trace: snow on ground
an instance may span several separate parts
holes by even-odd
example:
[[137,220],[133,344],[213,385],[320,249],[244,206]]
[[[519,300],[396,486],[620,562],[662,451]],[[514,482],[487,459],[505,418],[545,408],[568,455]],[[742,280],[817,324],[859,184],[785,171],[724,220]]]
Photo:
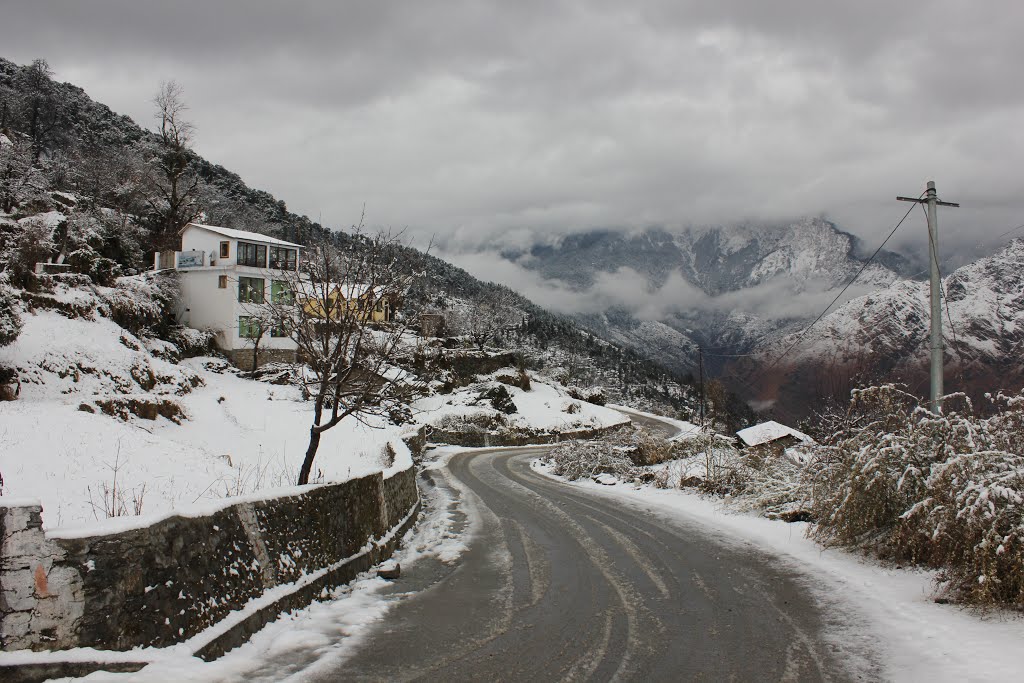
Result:
[[516,387],[485,380],[450,394],[440,394],[419,399],[412,404],[417,420],[434,426],[451,417],[496,416],[500,413],[492,407],[489,401],[479,399],[481,392],[492,386],[504,386],[510,395],[517,409],[515,413],[504,415],[510,427],[548,431],[567,431],[620,424],[630,421],[623,414],[610,408],[571,398],[561,388],[535,380],[531,381],[531,389],[527,391]]
[[[806,537],[807,523],[788,523],[731,511],[721,501],[690,492],[620,484],[612,486],[581,480],[571,483],[666,519],[674,518],[682,524],[699,523],[731,544],[753,544],[776,555],[809,578],[808,585],[824,604],[831,638],[842,643],[843,652],[874,651],[883,657],[885,680],[915,682],[1018,681],[1024,671],[1024,617],[1000,610],[987,613],[933,602],[933,572],[896,569],[839,549],[826,549]],[[559,480],[545,466],[535,461],[534,468]]]
[[[94,319],[70,319],[51,311],[41,310],[22,316],[24,327],[14,344],[0,349],[0,364],[18,368],[22,384],[21,400],[25,402],[56,400],[71,403],[75,395],[86,397],[97,394],[128,393],[181,394],[190,390],[195,376],[187,369],[152,356],[144,347],[141,341],[110,320],[99,316]],[[65,301],[73,299],[69,294],[58,298]]]
[[[116,527],[104,510],[122,504],[130,516],[138,504],[145,519],[197,503],[294,484],[308,441],[312,416],[310,404],[301,400],[297,388],[250,381],[227,370],[225,362],[210,358],[191,359],[178,365],[154,357],[141,341],[106,318],[70,319],[45,310],[23,316],[25,327],[15,344],[0,350],[0,364],[18,366],[22,381],[21,398],[0,408],[0,466],[4,496],[41,500],[45,527]],[[386,469],[385,445],[390,442],[400,463],[409,464],[410,453],[400,438],[402,430],[392,426],[376,429],[349,418],[324,434],[313,469],[313,480],[340,481]],[[95,401],[117,397],[174,400],[187,415],[180,425],[160,416],[154,421],[133,417],[125,421],[100,413]],[[78,410],[84,402],[94,413]]]

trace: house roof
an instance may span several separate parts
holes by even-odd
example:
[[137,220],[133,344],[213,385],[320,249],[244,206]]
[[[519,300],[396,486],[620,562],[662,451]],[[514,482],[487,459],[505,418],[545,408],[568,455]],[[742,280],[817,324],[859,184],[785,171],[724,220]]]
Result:
[[795,429],[774,421],[767,421],[741,430],[736,433],[740,440],[747,446],[759,446],[789,436],[794,437],[804,443],[813,443],[813,439],[807,435]]
[[182,232],[190,227],[198,228],[234,239],[256,242],[280,246],[292,247],[297,249],[301,249],[302,245],[289,242],[258,233],[196,223],[193,222],[186,225]]

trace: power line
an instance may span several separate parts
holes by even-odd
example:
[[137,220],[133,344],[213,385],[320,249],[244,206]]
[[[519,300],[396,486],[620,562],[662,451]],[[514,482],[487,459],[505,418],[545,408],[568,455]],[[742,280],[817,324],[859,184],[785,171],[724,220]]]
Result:
[[983,246],[987,245],[1008,235],[1019,230],[1024,229],[1024,224],[1021,224],[999,235],[986,243]]
[[[749,387],[769,372],[787,355],[796,347],[811,328],[820,321],[872,262],[914,209],[912,204],[905,214],[896,224],[882,243],[832,301],[822,311],[813,322],[797,335],[797,339],[788,347],[767,367],[751,380],[745,383]],[[922,192],[918,199],[922,199],[926,193]]]

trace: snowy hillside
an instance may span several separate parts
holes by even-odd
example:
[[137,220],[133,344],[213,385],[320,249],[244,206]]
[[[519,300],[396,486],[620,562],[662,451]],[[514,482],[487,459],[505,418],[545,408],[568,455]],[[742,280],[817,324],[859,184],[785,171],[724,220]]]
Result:
[[[495,373],[490,377],[481,377],[480,381],[450,394],[440,394],[418,399],[412,406],[419,421],[437,427],[475,422],[496,423],[515,429],[546,431],[571,431],[625,424],[630,419],[619,411],[572,398],[564,388],[556,385],[533,381],[529,389],[503,384],[495,379],[502,373]],[[490,394],[498,387],[502,387],[499,400],[482,400],[480,396]]]
[[[0,349],[0,367],[13,371],[20,384],[18,400],[0,403],[0,492],[4,497],[41,499],[47,528],[107,524],[112,517],[159,515],[220,499],[294,485],[308,444],[313,407],[286,373],[267,373],[272,383],[246,377],[219,358],[204,355],[180,360],[189,343],[203,349],[203,333],[175,328],[165,337],[180,340],[178,345],[159,338],[143,323],[159,289],[174,285],[164,275],[123,277],[112,287],[99,287],[78,278],[51,278],[48,292],[13,291],[23,327],[14,342]],[[566,375],[552,354],[533,380],[512,365],[484,375],[465,375],[451,385],[434,380],[426,396],[414,402],[403,426],[372,416],[351,417],[322,434],[311,481],[342,481],[410,462],[410,451],[402,439],[423,423],[454,431],[487,423],[525,435],[603,427],[629,422],[622,413],[580,399],[553,377]],[[516,357],[507,350],[441,349],[451,363],[466,355],[498,366]],[[407,338],[410,354],[423,340],[411,335]],[[137,329],[134,333],[114,320],[126,317]]]
[[[14,344],[0,349],[0,365],[16,369],[22,383],[20,400],[0,404],[0,469],[3,496],[41,499],[46,527],[73,526],[106,520],[110,513],[156,515],[202,501],[293,484],[307,444],[311,411],[296,387],[272,385],[240,378],[219,358],[196,358],[177,363],[158,357],[175,349],[171,343],[137,337],[97,311],[82,317],[68,317],[47,309],[23,314],[24,327]],[[399,458],[408,459],[410,453],[400,438],[403,428],[383,425],[374,430],[352,419],[325,434],[315,465],[322,480],[338,481],[378,471],[391,465],[384,449],[388,443]],[[77,303],[86,311],[101,298],[88,289],[60,288],[55,299]]]

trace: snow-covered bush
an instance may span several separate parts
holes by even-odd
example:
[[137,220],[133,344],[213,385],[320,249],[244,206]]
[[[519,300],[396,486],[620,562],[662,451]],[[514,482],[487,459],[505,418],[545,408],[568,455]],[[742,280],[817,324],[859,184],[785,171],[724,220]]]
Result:
[[200,330],[184,327],[179,327],[171,331],[168,340],[176,346],[182,358],[186,358],[207,355],[213,347],[214,332],[207,330]]
[[998,399],[996,414],[982,419],[963,396],[945,400],[946,413],[938,416],[918,406],[914,397],[892,385],[855,391],[847,424],[836,432],[830,442],[818,447],[810,465],[812,510],[819,521],[811,534],[827,543],[870,548],[888,557],[938,568],[946,589],[965,601],[983,604],[1002,603],[1023,604],[1024,596],[1024,397]]
[[492,413],[488,411],[463,415],[453,414],[446,415],[436,422],[435,428],[443,431],[458,432],[479,432],[490,431],[507,427],[508,421],[502,413]]
[[43,221],[29,220],[19,222],[18,227],[9,238],[11,244],[5,250],[4,259],[7,263],[7,272],[14,286],[33,290],[36,284],[34,273],[36,263],[48,261],[54,246],[52,239],[52,228]]
[[19,302],[9,288],[0,285],[0,346],[8,346],[16,340],[22,328],[22,322],[20,313],[21,309]]
[[644,429],[634,429],[630,440],[632,445],[629,455],[634,464],[644,466],[660,464],[673,457],[672,450],[670,443],[664,440],[653,436]]
[[488,401],[493,408],[501,413],[510,414],[516,413],[518,410],[508,390],[504,385],[499,383],[481,392],[479,399]]
[[171,333],[172,310],[178,292],[177,281],[172,277],[153,277],[142,275],[120,278],[115,287],[103,290],[101,297],[106,306],[107,317],[134,334],[139,335],[146,333],[164,337]]
[[818,521],[814,534],[822,542],[846,545],[867,545],[883,551],[901,515],[917,502],[923,499],[927,473],[937,457],[934,436],[916,409],[916,398],[893,384],[854,391],[850,409],[843,422],[817,451],[809,466],[811,485],[812,512]]
[[74,272],[88,275],[95,284],[106,286],[112,285],[121,274],[121,266],[113,260],[103,256],[90,246],[86,245],[70,253],[65,261],[70,265]]
[[656,484],[662,488],[692,487],[708,493],[727,496],[734,507],[741,510],[757,511],[768,517],[780,517],[788,520],[804,518],[808,515],[804,510],[808,494],[801,462],[782,456],[755,451],[737,449],[731,441],[711,431],[673,443],[669,454],[670,462],[656,472]]
[[594,441],[568,441],[560,443],[548,453],[546,460],[551,464],[553,472],[570,480],[590,478],[600,474],[611,474],[622,480],[627,481],[639,478],[644,471],[635,465],[629,455],[632,445],[630,435],[618,434]]
[[806,509],[809,499],[804,469],[801,465],[788,458],[774,456],[761,459],[740,458],[732,475],[734,486],[732,497],[736,509],[757,511],[769,518],[781,518],[792,521],[808,518],[810,514]]

